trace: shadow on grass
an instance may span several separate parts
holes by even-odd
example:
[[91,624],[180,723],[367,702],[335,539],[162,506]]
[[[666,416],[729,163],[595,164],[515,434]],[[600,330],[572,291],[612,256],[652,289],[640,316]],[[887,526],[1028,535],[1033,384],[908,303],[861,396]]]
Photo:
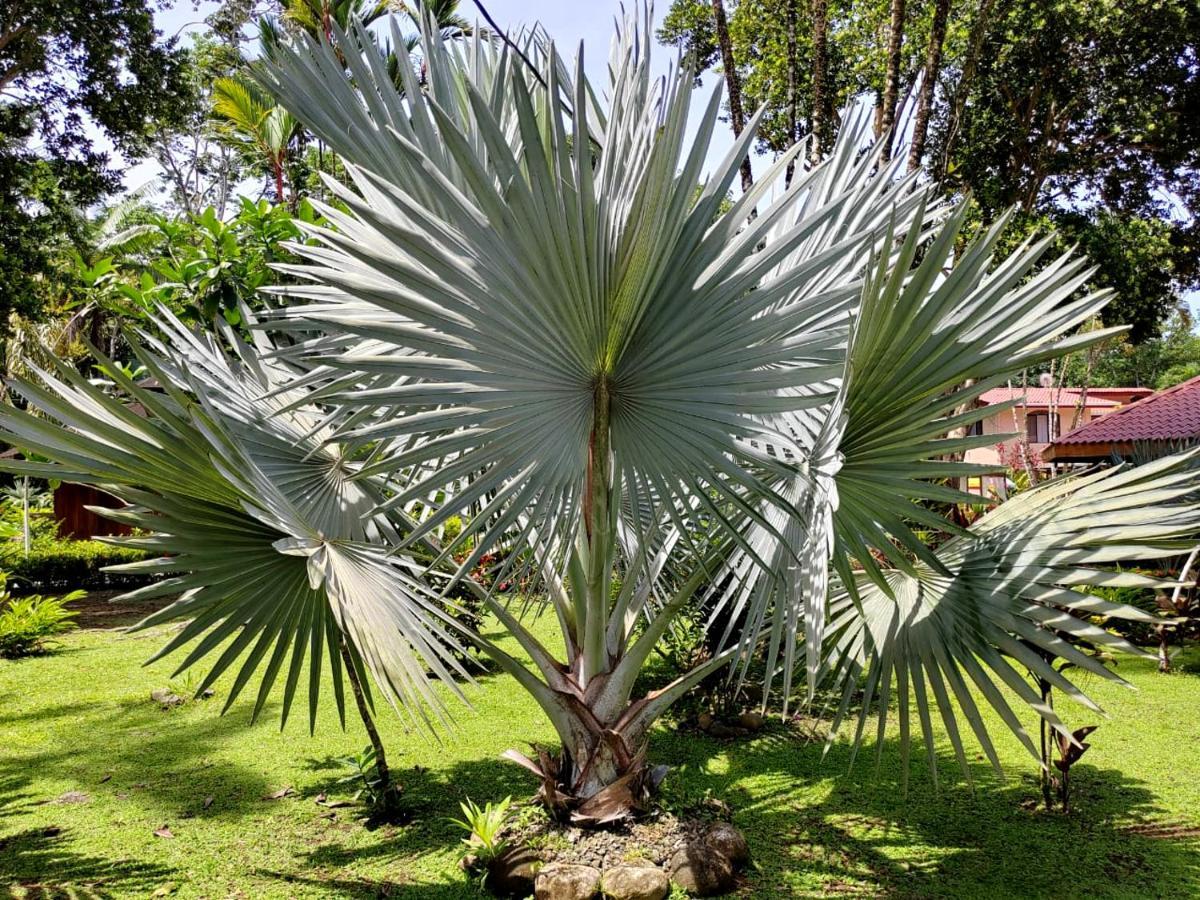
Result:
[[146,896],[175,870],[155,864],[126,860],[115,860],[76,853],[69,849],[71,835],[69,830],[51,826],[25,830],[0,838],[0,883],[7,883],[9,887],[24,889],[26,896],[101,898],[113,897]]
[[[673,790],[686,798],[707,790],[728,802],[757,859],[749,878],[751,895],[774,890],[777,896],[825,896],[835,894],[906,897],[1200,896],[1200,830],[1194,822],[1169,822],[1147,785],[1121,771],[1078,764],[1072,771],[1072,813],[1043,811],[1032,759],[1025,773],[1010,772],[1003,783],[982,763],[973,764],[974,788],[964,783],[953,757],[939,758],[940,790],[915,753],[907,795],[900,781],[899,749],[895,741],[885,742],[878,774],[871,754],[864,753],[850,772],[848,746],[835,743],[822,764],[823,742],[796,740],[776,733],[745,743],[722,744],[706,737],[659,733],[651,755],[675,766]],[[728,762],[727,772],[706,776],[698,771],[718,753]]]
[[[915,763],[907,796],[901,791],[898,746],[886,741],[878,774],[868,752],[848,774],[849,749],[836,743],[822,762],[822,743],[779,730],[745,742],[721,743],[705,736],[661,731],[654,736],[650,758],[672,765],[667,797],[679,808],[710,794],[728,802],[757,859],[744,888],[748,896],[825,896],[833,894],[900,897],[1200,896],[1200,830],[1191,822],[1168,822],[1147,785],[1119,771],[1081,764],[1073,770],[1073,812],[1069,815],[1039,810],[1033,767],[1003,783],[974,763],[975,787],[949,780],[957,772],[952,759],[940,759],[943,784],[936,792],[927,769]],[[403,827],[378,829],[367,841],[346,839],[362,810],[349,807],[337,810],[338,830],[311,833],[310,848],[296,853],[291,871],[258,869],[256,876],[347,897],[397,896],[432,899],[471,896],[475,889],[451,866],[462,832],[447,821],[467,795],[479,802],[531,795],[535,786],[524,770],[495,758],[466,761],[439,770],[400,765],[396,770],[412,820]],[[0,764],[0,821],[32,803],[22,771],[90,769],[112,772],[109,788],[141,791],[150,802],[197,817],[248,818],[270,786],[251,771],[206,765],[204,754],[227,733],[246,729],[244,717],[177,719],[170,713],[130,706],[115,716],[127,729],[150,729],[121,756],[103,758],[82,745],[69,754],[48,753]],[[95,884],[95,896],[138,894],[171,873],[161,867],[71,853],[67,833],[30,829],[0,839],[0,872],[23,884]],[[342,773],[335,757],[314,757],[296,767],[327,774],[329,791]],[[210,810],[198,808],[206,794],[216,798]],[[122,782],[150,776],[135,789]]]
[[0,820],[22,814],[36,802],[35,795],[27,789],[31,779],[27,774],[13,774],[0,777]]
[[[710,793],[731,805],[736,823],[745,831],[757,861],[742,890],[746,896],[827,896],[835,894],[900,897],[1200,896],[1200,829],[1187,822],[1168,822],[1145,784],[1116,770],[1079,765],[1075,769],[1072,814],[1040,811],[1036,779],[1029,772],[1000,783],[983,765],[974,766],[975,787],[944,781],[954,770],[952,757],[939,760],[944,784],[936,791],[926,770],[914,769],[907,797],[899,781],[899,751],[894,741],[885,744],[878,776],[869,758],[847,775],[848,750],[837,744],[822,763],[822,744],[776,733],[745,743],[723,744],[704,737],[658,733],[650,756],[673,766],[668,795],[677,807],[691,805]],[[474,890],[461,875],[443,875],[433,884],[405,876],[423,854],[452,854],[463,834],[446,820],[466,795],[479,802],[531,795],[534,785],[523,771],[500,760],[475,760],[440,771],[405,769],[399,772],[414,819],[408,826],[383,833],[368,846],[347,847],[334,840],[318,844],[297,860],[296,873],[260,872],[265,877],[318,886],[338,896],[461,897]],[[353,871],[363,862],[390,875],[374,881]],[[706,774],[704,768],[720,755],[729,763],[721,775]]]
[[[709,792],[729,803],[757,858],[745,889],[746,896],[820,896],[834,894],[904,897],[1200,896],[1200,839],[1194,822],[1170,822],[1146,784],[1120,771],[1082,764],[1073,769],[1073,813],[1046,813],[1030,805],[1038,796],[1032,761],[1003,784],[977,764],[975,789],[952,780],[959,771],[952,759],[939,760],[944,781],[938,793],[921,761],[915,762],[907,797],[901,788],[896,743],[885,741],[879,774],[868,750],[848,775],[848,749],[838,742],[822,762],[823,744],[780,730],[744,742],[722,743],[706,736],[657,730],[652,741],[651,762],[669,763],[668,795],[685,804]],[[218,718],[220,698],[165,712],[147,698],[98,711],[83,704],[53,706],[24,719],[82,717],[66,741],[12,759],[0,754],[0,825],[44,799],[30,795],[28,772],[76,783],[81,791],[119,793],[167,818],[220,819],[250,825],[265,795],[281,787],[250,767],[208,761],[226,742],[244,740],[250,725],[245,705]],[[433,770],[411,765],[413,756],[392,760],[413,820],[400,828],[382,828],[365,838],[356,833],[357,808],[337,809],[337,829],[310,832],[303,822],[300,846],[283,866],[256,870],[259,877],[347,897],[396,896],[433,899],[472,896],[475,891],[451,863],[462,833],[447,821],[467,795],[478,802],[530,797],[536,787],[528,773],[495,757],[472,760]],[[96,895],[140,895],[171,872],[154,865],[71,853],[68,834],[30,828],[0,838],[0,882],[96,884]],[[318,783],[300,792],[306,798],[320,790],[344,794],[335,784],[345,771],[333,755],[291,762],[293,769],[319,773]],[[256,728],[272,729],[279,710],[266,708]]]
[[318,889],[331,896],[351,898],[384,898],[388,897],[417,898],[421,900],[461,900],[465,897],[489,897],[493,895],[480,891],[465,881],[454,883],[423,884],[402,880],[359,878],[350,876],[312,877],[260,871],[259,875],[263,877],[273,877],[285,884],[296,884]]
[[[237,816],[259,803],[263,795],[276,788],[259,773],[227,761],[217,764],[208,758],[226,742],[246,734],[249,712],[233,710],[227,716],[188,716],[184,709],[165,710],[148,698],[123,702],[117,709],[102,716],[92,715],[80,731],[103,736],[104,740],[64,740],[37,752],[6,758],[0,755],[0,782],[32,772],[74,783],[74,789],[89,793],[108,793],[172,817],[212,818]],[[53,717],[71,714],[71,706],[42,711]],[[274,711],[267,706],[259,723],[267,722]],[[214,714],[219,700],[193,702],[214,703]]]
[[[0,886],[8,886],[11,896],[27,896],[100,898],[148,894],[174,870],[160,865],[129,860],[118,860],[78,853],[71,849],[73,838],[71,830],[51,825],[29,828],[0,836]],[[38,802],[28,790],[30,779],[27,775],[0,776],[0,819],[19,814]]]
[[[6,727],[28,722],[34,722],[44,725],[51,721],[65,717],[82,715],[92,708],[92,704],[84,701],[73,702],[34,708],[22,713],[6,713],[3,721]],[[0,707],[3,707],[11,695],[0,696]]]

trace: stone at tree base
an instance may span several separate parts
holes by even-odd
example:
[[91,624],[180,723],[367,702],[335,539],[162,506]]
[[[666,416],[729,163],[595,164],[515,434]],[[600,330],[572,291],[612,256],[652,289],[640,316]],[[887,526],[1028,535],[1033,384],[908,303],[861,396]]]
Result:
[[747,729],[735,726],[731,726],[719,721],[715,721],[706,732],[716,738],[726,738],[743,737],[750,733]]
[[751,731],[759,731],[766,723],[766,718],[760,713],[751,711],[742,713],[738,718],[738,725]]
[[651,866],[619,866],[606,871],[603,875],[602,885],[604,896],[613,900],[663,900],[670,892],[670,880],[664,870]]
[[544,862],[532,849],[518,847],[506,851],[488,862],[487,888],[497,896],[506,897],[525,898],[534,893],[535,879]]
[[592,900],[599,895],[601,872],[592,866],[567,864],[551,864],[542,869],[536,876],[534,895],[537,900]]
[[705,836],[706,843],[715,851],[728,859],[736,868],[749,860],[749,849],[747,841],[741,832],[730,823],[717,823],[710,828]]
[[167,708],[179,705],[184,703],[184,699],[168,689],[164,688],[156,689],[151,692],[151,699],[160,704],[163,708]]
[[704,731],[708,731],[713,725],[715,720],[713,714],[706,712],[699,714],[697,722],[699,728]]
[[729,859],[706,844],[691,844],[674,853],[667,867],[670,879],[692,895],[701,897],[718,895],[730,891],[735,885],[733,866]]

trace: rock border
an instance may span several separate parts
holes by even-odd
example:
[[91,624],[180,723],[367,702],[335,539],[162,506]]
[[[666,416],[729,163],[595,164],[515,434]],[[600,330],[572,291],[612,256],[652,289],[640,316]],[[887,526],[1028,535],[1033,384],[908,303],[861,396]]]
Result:
[[676,884],[691,896],[706,897],[727,893],[737,888],[739,873],[749,861],[749,850],[744,834],[729,822],[720,821],[709,825],[698,835],[691,838],[661,866],[642,860],[632,860],[602,867],[577,862],[541,861],[536,851],[527,846],[514,846],[489,863],[486,886],[493,894],[503,897],[527,897],[531,894],[539,900],[663,900]]

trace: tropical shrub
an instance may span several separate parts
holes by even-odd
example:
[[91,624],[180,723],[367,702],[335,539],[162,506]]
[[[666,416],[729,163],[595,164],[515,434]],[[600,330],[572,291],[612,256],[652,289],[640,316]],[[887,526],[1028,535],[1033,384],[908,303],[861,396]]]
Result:
[[463,853],[474,855],[484,862],[497,858],[506,848],[507,842],[502,835],[511,818],[511,795],[496,803],[488,802],[482,808],[469,798],[459,804],[462,814],[462,819],[450,819],[450,822],[467,832],[467,837],[462,839],[464,846]]
[[0,658],[12,659],[46,652],[51,639],[67,632],[76,627],[73,620],[75,612],[66,608],[64,604],[85,597],[84,591],[74,591],[62,597],[45,597],[36,595],[18,598],[11,597],[5,589],[0,589]]
[[88,298],[114,313],[140,318],[158,305],[166,305],[188,321],[208,321],[219,315],[236,324],[241,306],[261,307],[267,300],[261,289],[279,280],[271,266],[296,260],[286,248],[288,242],[302,239],[301,226],[314,223],[319,219],[307,201],[297,203],[294,213],[285,206],[240,197],[236,214],[223,220],[211,206],[194,216],[171,217],[153,213],[108,238],[101,247],[110,254],[80,272],[80,276],[90,287]]
[[[1184,562],[1179,579],[1172,588],[1164,588],[1156,591],[1137,587],[1091,587],[1089,593],[1116,603],[1128,605],[1142,610],[1154,617],[1147,621],[1101,620],[1103,624],[1139,646],[1157,646],[1160,672],[1171,671],[1172,643],[1181,648],[1187,640],[1195,640],[1200,634],[1200,604],[1189,571],[1195,559],[1194,554]],[[1161,575],[1165,576],[1171,573],[1173,566],[1167,565]]]
[[[231,328],[194,334],[166,309],[134,353],[166,391],[152,392],[113,372],[118,389],[147,412],[140,416],[69,369],[17,387],[42,417],[0,408],[0,436],[56,462],[5,462],[13,472],[104,484],[131,504],[117,515],[146,533],[125,542],[160,556],[127,568],[171,575],[129,596],[181,595],[142,624],[189,619],[158,655],[195,643],[182,665],[213,657],[205,684],[238,664],[229,703],[261,672],[255,715],[285,669],[282,715],[288,716],[307,660],[309,720],[314,717],[327,658],[340,711],[344,684],[369,670],[380,692],[409,720],[437,728],[467,672],[457,656],[471,642],[535,698],[561,739],[561,753],[507,754],[537,776],[545,805],[582,823],[607,823],[637,810],[664,773],[647,761],[647,733],[662,714],[705,677],[764,654],[763,699],[777,691],[784,709],[824,683],[842,695],[837,726],[862,688],[855,741],[897,701],[901,749],[907,761],[915,710],[932,764],[936,710],[965,770],[960,713],[997,768],[979,699],[1038,757],[1012,703],[1063,735],[1070,729],[1024,680],[1028,670],[1088,706],[1092,703],[1045,656],[1105,678],[1116,676],[1073,642],[1137,652],[1085,617],[1146,615],[1071,589],[1080,585],[1160,586],[1160,579],[1106,569],[1116,559],[1172,556],[1200,527],[1200,512],[1185,499],[1200,478],[1183,456],[1041,484],[962,528],[926,504],[975,500],[939,480],[982,471],[953,459],[992,436],[950,437],[986,414],[971,402],[1013,372],[1106,337],[1111,330],[1063,337],[1102,308],[1108,295],[1086,293],[1087,264],[1070,255],[1045,261],[1046,239],[993,259],[1004,223],[965,237],[963,207],[948,207],[871,147],[869,115],[849,110],[832,155],[781,186],[795,147],[729,206],[724,201],[755,134],[756,119],[706,180],[703,175],[721,100],[714,92],[689,144],[690,73],[652,79],[647,22],[625,21],[615,42],[605,99],[548,44],[528,43],[532,66],[477,34],[468,46],[448,46],[425,25],[420,79],[408,58],[395,75],[365,31],[277,46],[258,73],[263,86],[342,158],[354,187],[331,184],[340,204],[296,251],[284,306],[246,341]],[[718,650],[662,688],[635,697],[638,675],[673,621],[702,592]],[[490,583],[538,581],[566,652],[551,653],[501,596],[468,576],[491,553]],[[456,584],[465,585],[521,646],[528,663],[446,614],[437,601]],[[951,533],[934,552],[913,535],[913,526]],[[453,515],[463,524],[446,544],[436,536]]]

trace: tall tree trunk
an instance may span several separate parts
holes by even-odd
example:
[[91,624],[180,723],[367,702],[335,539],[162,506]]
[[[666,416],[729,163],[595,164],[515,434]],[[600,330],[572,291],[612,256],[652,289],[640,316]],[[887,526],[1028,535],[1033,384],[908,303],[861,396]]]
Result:
[[[796,142],[798,135],[798,59],[797,36],[797,0],[786,0],[785,11],[787,50],[787,95],[789,132],[788,139],[789,146]],[[791,185],[795,169],[795,158],[787,164],[785,176],[785,188]]]
[[817,162],[825,155],[832,143],[832,106],[828,82],[828,0],[812,0],[812,19],[813,58],[812,89],[813,119],[812,132],[814,136],[812,158]]
[[924,153],[929,123],[938,77],[940,73],[942,54],[950,8],[951,0],[937,0],[931,30],[926,60],[914,123],[913,137],[909,155],[907,168],[910,173],[920,167]]
[[892,0],[886,67],[880,124],[884,144],[881,157],[886,162],[892,155],[899,89],[900,66],[903,44],[906,4],[905,0]]
[[284,182],[283,163],[281,158],[276,157],[272,157],[272,165],[276,197],[276,202],[282,205],[286,202]]
[[975,20],[972,25],[968,41],[968,47],[961,76],[954,92],[947,127],[946,136],[934,174],[938,181],[944,181],[948,172],[952,152],[960,131],[966,104],[978,70],[978,65],[991,16],[994,0],[980,0]]
[[[735,137],[740,137],[745,127],[745,117],[742,101],[740,81],[734,57],[723,0],[712,0],[715,28],[721,55],[727,92],[732,127]],[[751,164],[748,153],[741,164],[741,185],[744,192],[749,190],[753,183]]]

